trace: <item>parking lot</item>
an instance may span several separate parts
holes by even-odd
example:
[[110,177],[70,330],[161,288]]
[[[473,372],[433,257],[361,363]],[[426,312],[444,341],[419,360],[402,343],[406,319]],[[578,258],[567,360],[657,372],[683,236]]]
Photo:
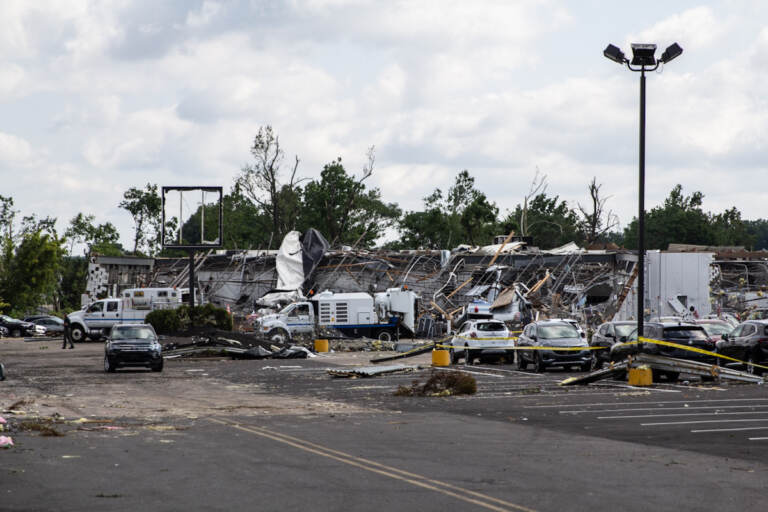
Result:
[[[107,375],[101,367],[102,345],[92,342],[64,352],[52,341],[0,341],[0,359],[7,367],[8,380],[0,384],[2,409],[16,409],[1,414],[17,427],[13,448],[0,452],[4,509],[74,510],[125,509],[172,500],[157,509],[239,509],[257,498],[263,511],[305,507],[311,502],[313,510],[417,508],[421,510],[603,510],[607,509],[764,510],[768,447],[768,398],[762,385],[701,383],[695,378],[639,388],[617,381],[603,381],[586,386],[562,387],[560,381],[579,373],[555,370],[540,374],[486,362],[432,370],[429,353],[403,361],[412,371],[367,378],[331,378],[326,369],[367,365],[372,352],[325,353],[310,359],[272,360],[238,360],[206,358],[168,360],[162,374],[134,368]],[[433,371],[457,371],[472,374],[479,384],[476,395],[443,397],[394,397],[397,387],[427,378]],[[58,419],[50,425],[61,435],[44,436],[40,430],[20,430],[19,424],[37,417]]]

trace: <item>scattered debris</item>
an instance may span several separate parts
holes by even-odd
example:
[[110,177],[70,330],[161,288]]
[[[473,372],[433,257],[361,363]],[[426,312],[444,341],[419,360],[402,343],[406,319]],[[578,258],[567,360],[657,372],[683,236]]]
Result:
[[388,366],[375,366],[357,367],[349,369],[328,369],[327,373],[334,377],[352,378],[363,377],[371,377],[381,375],[395,373],[410,372],[419,368],[419,366],[395,365]]
[[413,381],[410,387],[401,385],[395,393],[395,396],[433,396],[471,395],[477,393],[477,384],[476,380],[472,375],[459,371],[443,371],[433,370],[429,377],[423,385],[417,380]]
[[371,363],[377,363],[389,361],[411,357],[432,351],[437,343],[427,343],[406,352],[401,353],[394,355],[375,358],[370,360]]
[[704,380],[731,380],[759,384],[765,383],[761,376],[735,370],[716,365],[695,361],[641,353],[637,353],[627,360],[619,363],[614,363],[607,368],[601,369],[583,376],[568,378],[559,383],[560,386],[579,385],[587,384],[601,380],[612,378],[623,378],[629,368],[636,368],[644,365],[651,368],[655,374],[664,374],[676,378],[681,373],[697,375]]
[[0,436],[0,448],[9,448],[13,446],[14,446],[14,444],[12,438],[7,436]]

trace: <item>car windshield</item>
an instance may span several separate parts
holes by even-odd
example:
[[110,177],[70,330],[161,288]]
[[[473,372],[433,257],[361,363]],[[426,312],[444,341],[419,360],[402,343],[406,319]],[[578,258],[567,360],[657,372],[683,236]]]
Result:
[[112,333],[112,340],[135,340],[142,341],[153,340],[155,337],[152,329],[145,327],[123,327],[118,329],[114,329]]
[[538,337],[541,339],[579,338],[579,332],[571,325],[563,324],[559,325],[539,326],[537,330]]
[[714,323],[701,323],[702,326],[708,334],[713,335],[720,335],[730,333],[733,329],[733,327],[726,323],[712,322]]
[[489,322],[485,323],[478,323],[476,327],[477,330],[483,332],[496,331],[500,331],[505,330],[504,324],[500,322]]
[[636,328],[635,324],[619,324],[615,325],[615,329],[617,337],[628,337]]
[[703,328],[684,327],[680,327],[668,328],[664,330],[664,337],[672,341],[677,340],[707,340],[707,335]]

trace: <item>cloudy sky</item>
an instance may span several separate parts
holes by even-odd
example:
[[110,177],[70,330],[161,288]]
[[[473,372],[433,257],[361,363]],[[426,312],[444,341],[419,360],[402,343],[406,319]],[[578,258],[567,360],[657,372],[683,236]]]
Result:
[[705,193],[704,209],[717,212],[736,205],[747,219],[768,217],[762,190],[768,159],[768,3],[761,1],[647,1],[638,3],[593,1],[379,1],[356,0],[126,1],[3,0],[0,4],[0,195],[12,196],[22,215],[57,216],[61,232],[76,213],[94,214],[98,223],[110,221],[120,229],[124,245],[132,248],[132,220],[127,212],[117,207],[125,190],[151,182],[160,185],[221,185],[228,191],[239,168],[251,161],[249,146],[260,125],[273,125],[289,160],[298,155],[301,176],[316,177],[324,165],[340,155],[348,171],[360,172],[368,146],[376,146],[376,167],[371,183],[380,188],[384,199],[415,210],[435,187],[448,188],[459,171],[466,168],[502,212],[520,203],[537,170],[548,177],[549,191],[574,204],[588,200],[587,183],[596,176],[623,226],[636,214],[639,76],[602,57],[603,48],[610,42],[630,53],[630,42],[655,42],[661,51],[675,41],[685,49],[683,55],[647,78],[647,209],[661,203],[675,183]]

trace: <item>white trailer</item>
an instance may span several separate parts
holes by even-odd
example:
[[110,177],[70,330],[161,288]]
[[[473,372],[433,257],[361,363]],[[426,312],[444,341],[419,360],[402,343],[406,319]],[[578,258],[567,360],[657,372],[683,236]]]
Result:
[[290,304],[278,313],[264,316],[257,320],[256,329],[278,343],[302,335],[314,335],[318,329],[335,329],[350,337],[358,337],[367,336],[386,341],[399,337],[401,333],[414,334],[418,301],[418,296],[410,290],[399,288],[394,288],[373,295],[361,292],[349,293],[320,292],[309,300]]
[[136,288],[124,290],[119,297],[97,300],[80,310],[67,315],[70,321],[72,339],[77,342],[83,341],[87,338],[98,340],[107,334],[113,325],[120,323],[142,323],[149,312],[159,309],[173,309],[179,307],[182,303],[180,290],[173,288]]

